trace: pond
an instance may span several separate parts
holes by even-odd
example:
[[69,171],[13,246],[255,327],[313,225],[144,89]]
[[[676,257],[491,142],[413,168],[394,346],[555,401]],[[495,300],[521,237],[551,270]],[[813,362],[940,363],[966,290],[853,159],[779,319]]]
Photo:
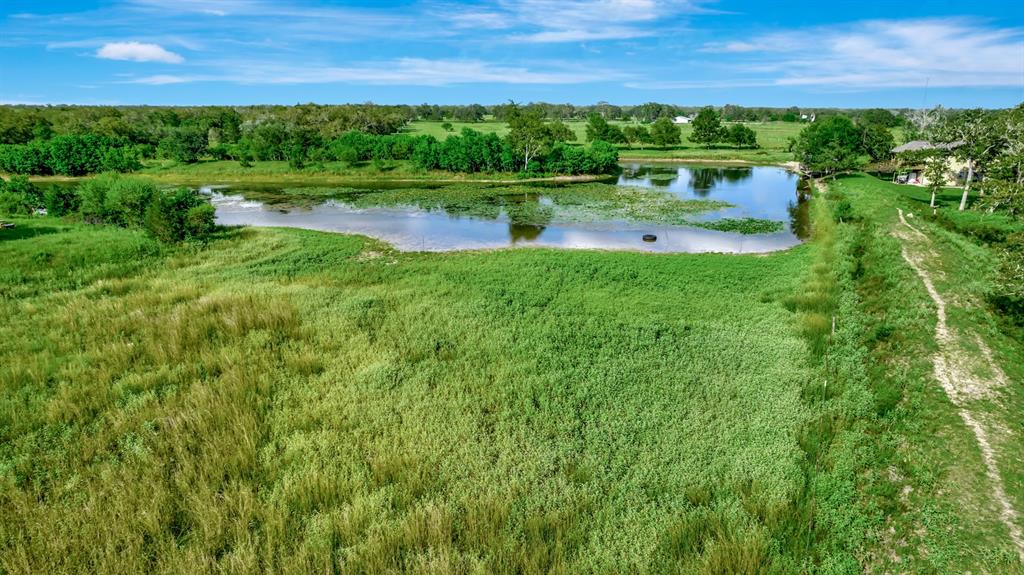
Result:
[[[386,241],[402,251],[445,251],[530,246],[560,248],[688,252],[763,253],[797,246],[807,233],[807,206],[798,190],[798,177],[782,169],[769,167],[720,168],[626,165],[616,184],[524,185],[489,186],[485,185],[422,186],[410,185],[396,189],[395,184],[354,188],[288,187],[260,185],[205,186],[200,190],[211,195],[219,224],[288,227],[365,235]],[[767,233],[739,233],[698,227],[738,218],[754,218],[778,229]]]

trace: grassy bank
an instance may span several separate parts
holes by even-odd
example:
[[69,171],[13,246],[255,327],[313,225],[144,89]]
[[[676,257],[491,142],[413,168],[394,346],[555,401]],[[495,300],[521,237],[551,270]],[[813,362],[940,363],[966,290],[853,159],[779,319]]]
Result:
[[580,182],[606,180],[615,176],[600,175],[556,176],[528,178],[516,173],[457,173],[445,171],[429,171],[417,169],[407,160],[393,160],[377,166],[370,162],[351,164],[343,162],[327,162],[311,165],[301,170],[293,170],[285,161],[256,161],[249,167],[242,167],[237,161],[205,161],[192,164],[180,164],[170,161],[152,161],[138,173],[163,181],[190,184],[265,182],[318,184],[323,185],[368,182],[431,182],[448,183],[469,182],[492,183],[553,182]]
[[[985,301],[997,268],[996,251],[977,237],[975,231],[1012,225],[999,215],[956,211],[960,190],[948,190],[939,196],[939,211],[932,216],[927,189],[889,184],[868,176],[854,176],[829,183],[828,203],[843,223],[838,228],[853,321],[850,345],[864,367],[863,378],[872,393],[877,423],[868,433],[878,462],[862,479],[863,504],[883,515],[885,527],[873,533],[862,560],[870,572],[944,573],[959,572],[1016,573],[1022,568],[991,495],[992,485],[973,434],[934,376],[936,312],[923,284],[901,255],[906,248],[894,234],[899,224],[897,208],[915,216],[909,220],[929,239],[927,267],[934,273],[936,289],[950,302],[945,312],[956,336],[968,342],[966,362],[972,366],[967,377],[989,378],[992,362],[1002,367],[1009,381],[1024,381],[1023,343]],[[963,405],[984,421],[1006,429],[1020,428],[1024,402],[1019,384],[1000,388],[996,396]],[[1024,490],[1018,440],[995,433],[993,438],[1002,478],[1011,501],[1019,509],[1024,503]],[[981,345],[990,348],[991,359],[981,351]]]

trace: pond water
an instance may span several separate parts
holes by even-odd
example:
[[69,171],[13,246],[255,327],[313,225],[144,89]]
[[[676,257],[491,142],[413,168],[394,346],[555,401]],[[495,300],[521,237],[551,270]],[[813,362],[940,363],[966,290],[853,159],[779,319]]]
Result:
[[796,174],[780,168],[766,167],[714,167],[666,165],[623,164],[623,171],[618,180],[618,185],[643,187],[671,193],[682,199],[711,199],[724,201],[736,206],[707,213],[700,219],[741,218],[746,217],[767,219],[779,221],[789,221],[792,216],[791,211],[798,199],[795,194],[800,179]]
[[[622,217],[598,209],[607,204],[603,189],[620,189],[607,184],[591,196],[576,190],[593,190],[596,185],[516,187],[529,190],[512,195],[506,190],[495,191],[495,197],[477,197],[471,205],[461,201],[424,201],[433,191],[403,196],[392,191],[382,194],[379,187],[355,190],[348,187],[326,197],[322,188],[310,188],[310,200],[299,202],[279,200],[302,194],[302,187],[274,195],[264,186],[206,186],[200,189],[211,196],[219,224],[288,227],[365,235],[386,241],[402,251],[443,251],[531,246],[561,248],[690,252],[761,253],[797,246],[806,232],[807,209],[798,192],[798,178],[782,169],[766,167],[724,168],[626,165],[617,183],[649,195],[669,193],[683,200],[722,200],[734,206],[693,214],[692,221],[750,217],[783,222],[781,231],[761,234],[742,234]],[[448,197],[442,191],[439,187],[437,196]]]

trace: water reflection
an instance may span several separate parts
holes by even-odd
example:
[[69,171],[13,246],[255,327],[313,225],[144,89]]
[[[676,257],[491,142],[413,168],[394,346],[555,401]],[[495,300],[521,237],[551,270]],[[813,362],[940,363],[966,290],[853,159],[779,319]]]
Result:
[[[459,201],[458,194],[414,195],[417,201],[411,205],[379,204],[369,201],[366,191],[354,190],[329,200],[317,199],[304,205],[263,203],[253,198],[295,197],[293,193],[269,194],[206,188],[216,208],[218,224],[233,225],[276,226],[361,234],[381,239],[402,250],[442,251],[527,246],[600,249],[624,249],[657,252],[767,252],[794,246],[809,233],[806,197],[797,193],[797,178],[777,168],[716,168],[647,166],[628,166],[618,181],[623,185],[657,188],[685,199],[708,197],[732,203],[736,206],[699,216],[703,219],[746,217],[771,219],[788,223],[786,230],[768,234],[742,235],[679,225],[642,224],[620,221],[565,220],[565,209],[587,210],[587,195],[573,194],[573,187],[542,187],[520,194],[495,195],[492,201]],[[657,234],[657,242],[643,242],[643,234]]]
[[626,164],[617,184],[657,189],[670,192],[684,199],[711,199],[729,202],[737,207],[706,214],[705,219],[732,218],[748,217],[784,221],[789,220],[788,203],[793,199],[799,178],[794,174],[781,168],[765,167],[716,167]]
[[510,240],[512,244],[525,243],[536,241],[546,228],[546,226],[535,225],[510,222],[508,226]]

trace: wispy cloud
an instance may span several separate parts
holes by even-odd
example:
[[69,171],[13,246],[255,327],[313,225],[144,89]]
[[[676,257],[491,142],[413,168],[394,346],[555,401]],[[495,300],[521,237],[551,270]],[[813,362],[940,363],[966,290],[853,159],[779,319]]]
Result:
[[100,59],[122,60],[138,62],[158,62],[175,64],[184,62],[184,58],[178,54],[167,50],[158,44],[135,42],[113,42],[105,44],[97,50],[96,55]]
[[223,71],[216,73],[188,75],[154,75],[125,80],[120,83],[163,85],[193,82],[227,82],[252,85],[345,83],[377,85],[440,86],[481,83],[508,84],[577,84],[614,79],[625,79],[623,75],[605,70],[569,69],[562,67],[550,67],[546,69],[531,69],[527,67],[500,65],[477,60],[434,60],[418,58],[403,58],[390,61],[362,62],[352,66],[322,66],[306,64],[247,62],[226,62],[220,65]]
[[494,30],[503,29],[517,30],[505,36],[508,40],[533,43],[553,43],[632,39],[656,35],[661,24],[672,24],[683,15],[706,11],[707,0],[498,0],[470,10],[462,10],[448,18],[455,27],[480,27]]
[[[857,89],[916,87],[926,84],[936,87],[982,87],[1021,86],[1024,61],[1024,30],[1017,28],[996,28],[974,20],[958,18],[907,20],[872,20],[841,26],[788,31],[761,35],[750,40],[705,44],[704,52],[735,54],[742,59],[722,63],[733,68],[747,85],[816,86]],[[737,81],[734,76],[723,87]]]

